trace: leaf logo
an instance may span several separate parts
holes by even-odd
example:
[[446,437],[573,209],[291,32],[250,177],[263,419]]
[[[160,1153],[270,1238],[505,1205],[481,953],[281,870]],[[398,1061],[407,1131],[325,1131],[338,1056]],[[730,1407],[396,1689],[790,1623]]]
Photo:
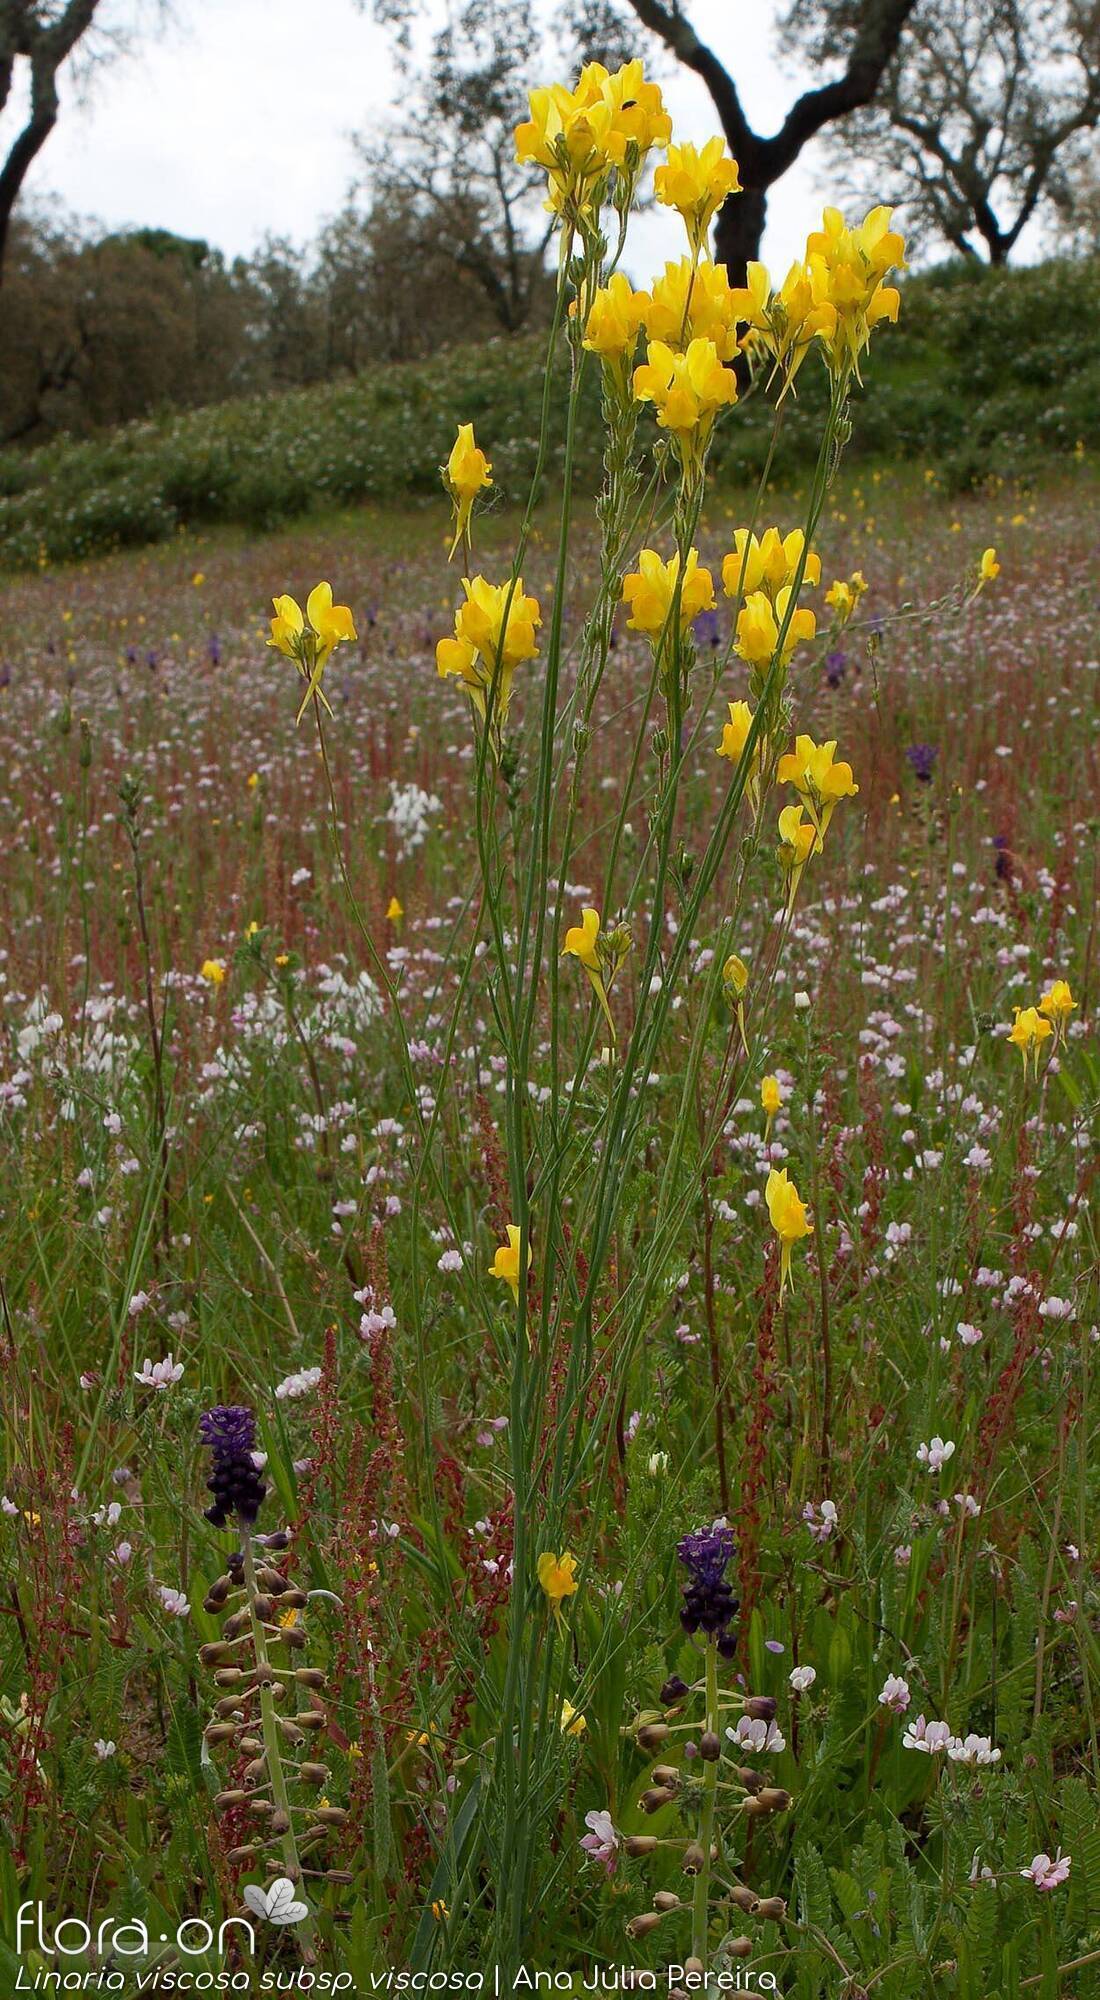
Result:
[[296,1900],[294,1886],[289,1878],[281,1877],[273,1882],[267,1891],[258,1885],[248,1884],[243,1893],[246,1906],[255,1916],[277,1925],[300,1923],[310,1913],[305,1902]]

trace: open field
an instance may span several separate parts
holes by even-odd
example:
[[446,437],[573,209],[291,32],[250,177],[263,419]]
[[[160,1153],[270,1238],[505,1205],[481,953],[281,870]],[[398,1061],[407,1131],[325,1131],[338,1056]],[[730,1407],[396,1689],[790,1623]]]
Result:
[[[953,499],[919,462],[842,471],[817,536],[826,583],[861,568],[870,588],[851,625],[801,648],[790,672],[796,726],[836,740],[859,781],[806,870],[788,926],[772,831],[755,841],[746,806],[725,868],[693,906],[693,877],[732,770],[713,754],[728,700],[744,691],[725,602],[698,622],[675,847],[657,869],[662,750],[638,724],[652,695],[650,647],[618,617],[577,788],[552,804],[575,828],[529,1029],[528,1113],[517,1112],[498,954],[517,947],[539,752],[540,662],[518,669],[493,865],[517,922],[494,940],[479,887],[470,704],[434,667],[455,604],[442,505],[361,510],[258,538],[221,530],[8,582],[0,659],[0,820],[5,860],[0,967],[0,1239],[5,1437],[0,1536],[5,1917],[47,1882],[54,1912],[107,1912],[164,1936],[195,1914],[217,1926],[256,1871],[240,1749],[206,1739],[220,1624],[204,1604],[227,1543],[206,1521],[198,1413],[219,1402],[255,1408],[270,1490],[258,1526],[293,1529],[291,1575],[314,1595],[283,1619],[309,1643],[289,1659],[328,1678],[310,1755],[332,1818],[306,1878],[321,1966],[360,1981],[393,1962],[474,1969],[515,1934],[496,1885],[523,1849],[522,1957],[565,1969],[682,1963],[690,1942],[676,1910],[628,1941],[625,1922],[685,1888],[679,1792],[703,1766],[661,1683],[699,1671],[681,1623],[680,1537],[722,1514],[736,1531],[737,1650],[728,1687],[765,1700],[734,1741],[791,1807],[735,1817],[712,1886],[741,1888],[724,1928],[788,1996],[1060,1995],[1100,1993],[1096,1164],[1100,726],[1094,475],[1087,457],[1036,483]],[[582,1165],[544,1185],[551,1119],[581,1160],[612,1156],[607,1027],[560,934],[593,902],[634,933],[610,1000],[620,1051],[648,994],[668,985],[624,1106],[623,1189],[596,1286]],[[292,666],[265,646],[270,597],[328,577],[359,626],[326,671],[333,800]],[[531,1116],[533,1238],[555,1229],[552,1285],[539,1262],[527,1378],[517,1365],[510,1290],[488,1273],[517,1207],[509,1138]],[[761,1189],[770,1166],[787,1165],[814,1217],[784,1297]],[[1032,1076],[1007,1037],[1014,1015],[1063,977],[1077,1000],[1064,1040]],[[563,701],[598,560],[592,520],[580,519],[564,608]],[[751,502],[734,491],[709,496],[699,550],[716,570]],[[554,1610],[535,1581],[538,1553],[576,1551],[581,1589]],[[554,526],[537,516],[523,577],[550,619]],[[479,524],[478,567],[506,574],[517,523],[506,509]],[[750,969],[743,1037],[716,967],[736,949]],[[505,1715],[526,1760],[511,1790],[492,1762]],[[514,1507],[517,1425],[530,1425],[524,1536]],[[989,543],[1002,573],[975,597],[959,585]],[[791,486],[766,498],[767,519],[800,520],[806,497]],[[266,1927],[264,1965],[291,1965],[286,1935]],[[784,1100],[766,1134],[760,1078],[771,1074]],[[652,1807],[654,1756],[681,1772]],[[340,882],[330,802],[362,924]],[[1035,1856],[1071,1857],[1048,1886]],[[537,1636],[515,1667],[518,1615]],[[584,1351],[562,1331],[588,1313]],[[532,1583],[517,1613],[512,1562]]]

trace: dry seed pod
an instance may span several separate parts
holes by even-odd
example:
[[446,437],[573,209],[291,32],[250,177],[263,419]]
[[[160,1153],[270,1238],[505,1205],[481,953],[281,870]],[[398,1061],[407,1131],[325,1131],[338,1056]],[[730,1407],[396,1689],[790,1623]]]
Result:
[[636,1740],[641,1748],[648,1751],[658,1748],[670,1734],[669,1726],[663,1722],[646,1723],[638,1729]]
[[254,1845],[246,1845],[231,1849],[227,1854],[226,1859],[230,1864],[240,1866],[251,1865],[255,1858],[257,1850]]
[[729,1891],[729,1901],[743,1913],[754,1915],[760,1907],[760,1900],[755,1892],[745,1885],[737,1885]]
[[656,1837],[630,1834],[626,1836],[623,1843],[625,1851],[630,1858],[637,1858],[648,1855],[656,1849],[659,1843]]
[[258,1816],[269,1816],[274,1810],[271,1801],[261,1798],[253,1798],[250,1802],[249,1808],[252,1813]]
[[666,1765],[657,1765],[652,1768],[651,1777],[653,1782],[657,1785],[676,1789],[680,1783],[681,1773],[677,1767]]
[[215,1685],[222,1687],[238,1685],[247,1678],[241,1668],[236,1666],[220,1667],[214,1674]]
[[232,1577],[226,1573],[218,1577],[210,1586],[207,1593],[206,1604],[215,1606],[224,1603],[233,1586]]
[[681,1904],[681,1898],[672,1891],[661,1890],[655,1893],[653,1899],[654,1908],[663,1914],[679,1908]]
[[319,1786],[324,1784],[329,1776],[329,1768],[319,1763],[305,1762],[299,1768],[299,1775],[304,1782]]
[[704,1731],[701,1735],[698,1742],[698,1751],[701,1758],[707,1762],[717,1762],[721,1755],[721,1741],[718,1735],[712,1731]]
[[312,1731],[316,1731],[324,1728],[327,1720],[326,1714],[322,1710],[311,1709],[298,1711],[294,1719],[301,1728]]
[[772,1721],[776,1717],[778,1706],[776,1698],[771,1696],[750,1696],[745,1702],[744,1711],[746,1716],[753,1720]]
[[323,1671],[317,1668],[302,1667],[294,1670],[294,1678],[300,1685],[314,1689],[322,1689],[325,1685],[325,1675]]
[[682,1861],[683,1872],[693,1876],[699,1873],[703,1866],[705,1857],[702,1846],[697,1842],[691,1842],[685,1849]]
[[272,1834],[276,1836],[283,1834],[288,1830],[290,1822],[289,1815],[284,1809],[280,1808],[274,1811],[271,1817],[270,1826]]
[[343,1826],[347,1823],[348,1815],[344,1809],[332,1807],[315,1808],[313,1815],[317,1822],[327,1826]]
[[227,1641],[240,1636],[250,1629],[251,1621],[251,1615],[248,1609],[241,1609],[231,1614],[226,1618],[223,1628],[224,1637]]
[[275,1628],[270,1637],[276,1641],[281,1641],[293,1649],[304,1649],[308,1643],[306,1635],[299,1627],[284,1627],[280,1626]]
[[218,1718],[223,1718],[236,1716],[243,1717],[243,1712],[241,1704],[243,1697],[239,1693],[221,1699],[215,1703],[214,1712]]
[[213,1642],[202,1645],[199,1650],[199,1659],[204,1666],[216,1667],[231,1660],[233,1648],[223,1642]]
[[639,1804],[642,1811],[648,1815],[656,1812],[672,1801],[675,1795],[671,1789],[663,1786],[650,1787],[640,1795]]
[[654,1911],[643,1913],[631,1919],[626,1926],[627,1935],[634,1939],[639,1939],[650,1933],[661,1922],[661,1913]]
[[213,1802],[215,1810],[226,1810],[240,1806],[248,1802],[248,1794],[243,1788],[232,1788],[220,1792],[215,1795]]
[[256,1616],[263,1622],[270,1622],[274,1614],[274,1605],[273,1600],[269,1595],[257,1594],[252,1601],[252,1609]]
[[260,1565],[257,1570],[257,1579],[264,1589],[275,1595],[281,1595],[291,1587],[287,1579],[279,1572],[265,1565]]
[[791,1805],[791,1794],[784,1789],[773,1787],[764,1787],[757,1796],[757,1804],[770,1812],[779,1812],[786,1811]]
[[296,1587],[291,1587],[280,1600],[284,1608],[304,1609],[308,1604],[308,1596],[306,1592]]
[[760,1791],[765,1783],[763,1775],[751,1769],[740,1767],[735,1769],[733,1775],[737,1782],[748,1792],[754,1794]]
[[754,1913],[761,1920],[781,1921],[786,1917],[787,1907],[785,1900],[780,1896],[763,1899],[759,1902]]
[[745,1935],[734,1939],[727,1939],[723,1947],[724,1954],[729,1957],[739,1959],[744,1959],[752,1956],[753,1946],[751,1939]]
[[264,1756],[264,1745],[261,1738],[250,1735],[242,1736],[238,1746],[242,1753],[252,1758]]
[[232,1740],[236,1734],[236,1726],[229,1722],[212,1722],[207,1725],[204,1731],[204,1739],[208,1744],[215,1745]]
[[251,1785],[256,1783],[266,1772],[266,1758],[262,1755],[252,1761],[245,1767],[244,1776],[245,1782]]

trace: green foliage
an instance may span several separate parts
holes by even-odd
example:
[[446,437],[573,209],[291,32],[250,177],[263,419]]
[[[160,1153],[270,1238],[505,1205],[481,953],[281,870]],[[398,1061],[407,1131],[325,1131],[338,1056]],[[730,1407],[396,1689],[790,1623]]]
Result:
[[[261,533],[316,510],[368,500],[434,495],[458,417],[474,422],[504,497],[518,497],[532,473],[537,447],[542,380],[531,340],[520,338],[453,350],[430,361],[377,367],[359,378],[285,394],[240,400],[139,424],[83,442],[58,441],[29,455],[0,452],[0,565],[15,569],[166,538],[182,527],[228,522]],[[906,282],[899,326],[875,348],[873,394],[856,396],[854,455],[935,465],[939,482],[959,490],[1007,477],[1029,480],[1039,461],[1100,445],[1100,343],[1095,316],[1096,264],[1062,260],[1024,270],[992,272],[955,264]],[[770,402],[754,390],[717,434],[711,465],[718,479],[739,484],[758,478],[770,446],[773,418]],[[821,429],[825,391],[823,371],[806,365],[789,400],[772,463],[776,479],[796,480]],[[581,413],[577,476],[595,481],[602,449],[595,370],[591,370]],[[552,491],[562,463],[556,448],[548,459],[546,485]]]

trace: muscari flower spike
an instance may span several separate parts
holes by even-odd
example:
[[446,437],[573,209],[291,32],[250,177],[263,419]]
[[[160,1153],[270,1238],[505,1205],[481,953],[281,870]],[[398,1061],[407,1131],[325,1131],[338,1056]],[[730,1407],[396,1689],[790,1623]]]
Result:
[[211,1451],[213,1463],[211,1475],[205,1484],[213,1497],[211,1506],[205,1510],[205,1518],[219,1529],[228,1526],[232,1517],[249,1524],[255,1521],[267,1490],[253,1459],[256,1440],[256,1420],[253,1412],[245,1406],[218,1406],[200,1416],[200,1431],[203,1442]]
[[735,1543],[732,1529],[722,1522],[709,1529],[701,1529],[683,1536],[677,1547],[677,1556],[689,1573],[690,1582],[684,1586],[684,1601],[680,1616],[684,1630],[691,1634],[701,1629],[707,1637],[716,1639],[719,1651],[727,1658],[736,1650],[736,1637],[726,1629],[738,1609],[738,1602],[725,1578],[725,1572],[734,1552]]

